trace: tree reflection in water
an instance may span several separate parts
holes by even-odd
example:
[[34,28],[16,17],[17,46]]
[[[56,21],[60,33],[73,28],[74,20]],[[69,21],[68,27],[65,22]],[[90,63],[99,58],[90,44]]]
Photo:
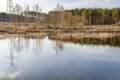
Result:
[[14,39],[13,38],[13,43],[14,49],[18,52],[16,53],[20,53],[23,49],[23,45],[24,46],[23,42],[19,36],[18,38]]
[[16,57],[14,57],[14,53],[13,46],[13,39],[10,39],[10,65],[13,69],[17,69],[16,68],[14,64],[14,59],[16,59]]
[[76,38],[72,37],[74,38],[70,37],[66,37],[62,38],[64,37],[60,38],[62,37],[57,38],[53,39],[55,38],[51,38],[49,39],[54,40],[66,42],[70,42],[75,44],[78,43],[76,44],[87,45],[95,45],[100,46],[98,45],[106,46],[106,45],[114,47],[120,47],[120,36],[113,36],[115,37],[103,38],[82,38],[78,39],[80,38]]
[[14,44],[13,46],[14,39],[11,38],[10,41],[10,48],[9,46],[10,54],[8,57],[8,58],[10,61],[9,60],[10,64],[10,67],[9,65],[8,70],[0,73],[0,80],[20,80],[20,76],[19,78],[20,73],[17,69],[15,65],[14,60],[18,58],[19,57],[14,56]]
[[63,44],[61,41],[55,41],[54,43],[54,47],[56,54],[59,54],[62,50],[63,52],[63,47],[64,49]]
[[42,39],[37,39],[35,40],[33,46],[34,44],[33,51],[35,55],[39,55],[40,51],[41,53],[42,47]]

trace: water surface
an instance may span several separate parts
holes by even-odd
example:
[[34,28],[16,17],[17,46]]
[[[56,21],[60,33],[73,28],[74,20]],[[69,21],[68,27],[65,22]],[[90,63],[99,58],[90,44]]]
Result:
[[120,80],[120,48],[114,46],[114,47],[107,45],[96,45],[88,44],[90,45],[81,44],[77,43],[75,44],[71,42],[65,42],[49,40],[48,38],[40,39],[33,39],[15,38],[9,38],[11,39],[6,39],[0,40],[0,80]]

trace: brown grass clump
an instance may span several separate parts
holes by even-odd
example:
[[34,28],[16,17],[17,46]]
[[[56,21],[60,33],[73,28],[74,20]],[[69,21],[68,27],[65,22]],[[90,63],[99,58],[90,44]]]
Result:
[[120,27],[120,23],[119,21],[116,25]]

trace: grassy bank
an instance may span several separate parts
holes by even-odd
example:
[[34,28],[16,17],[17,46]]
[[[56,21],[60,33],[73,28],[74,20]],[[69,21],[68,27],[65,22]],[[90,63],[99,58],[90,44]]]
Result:
[[120,27],[118,27],[114,25],[88,25],[81,27],[55,27],[47,25],[39,26],[35,25],[35,23],[32,23],[26,26],[27,25],[21,24],[21,27],[19,27],[12,24],[16,24],[14,23],[1,23],[0,26],[0,35],[5,36],[20,36],[18,35],[23,36],[38,37],[48,36],[52,38],[61,38],[63,37],[68,38],[66,37],[80,38],[84,37],[87,38],[91,37],[98,38],[105,38],[115,36],[120,34]]

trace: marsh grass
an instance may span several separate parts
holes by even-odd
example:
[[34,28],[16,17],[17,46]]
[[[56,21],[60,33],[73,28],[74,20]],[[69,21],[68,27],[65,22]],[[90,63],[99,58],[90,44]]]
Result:
[[118,25],[116,26],[120,27],[120,22],[119,22],[115,24]]

